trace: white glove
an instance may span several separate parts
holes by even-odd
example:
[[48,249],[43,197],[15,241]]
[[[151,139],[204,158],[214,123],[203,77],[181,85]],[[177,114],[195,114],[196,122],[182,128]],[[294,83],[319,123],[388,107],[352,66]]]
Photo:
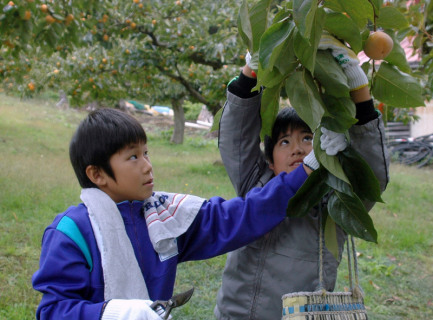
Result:
[[251,61],[252,57],[249,51],[247,51],[247,53],[245,57],[246,64],[252,69],[251,66]]
[[153,302],[150,300],[128,299],[113,299],[108,302],[102,315],[101,320],[162,320],[161,316],[149,307]]
[[303,162],[307,167],[314,171],[315,169],[316,171],[319,167],[319,163],[316,158],[314,153],[314,149],[312,149],[308,155],[304,157]]
[[344,134],[342,133],[337,133],[333,131],[329,130],[324,127],[321,127],[322,136],[320,138],[322,151],[323,149],[328,155],[333,156],[337,154],[338,152],[342,151],[346,148],[348,144]]
[[368,85],[368,79],[366,75],[362,69],[359,64],[360,62],[354,52],[338,40],[332,36],[328,34],[323,34],[320,40],[318,48],[321,50],[325,50],[330,49],[333,56],[337,61],[342,68],[348,79],[348,84],[351,91],[357,90]]
[[[320,143],[321,149],[325,151],[327,155],[332,156],[336,155],[338,152],[342,151],[347,147],[348,143],[343,133],[337,133],[333,131],[329,130],[324,127],[321,127],[322,136],[320,137],[321,145]],[[316,158],[314,152],[314,148],[308,155],[303,158],[303,163],[313,171],[319,168],[319,163]]]
[[258,54],[253,54],[252,56],[248,50],[245,58],[246,63],[250,69],[257,71],[258,67]]

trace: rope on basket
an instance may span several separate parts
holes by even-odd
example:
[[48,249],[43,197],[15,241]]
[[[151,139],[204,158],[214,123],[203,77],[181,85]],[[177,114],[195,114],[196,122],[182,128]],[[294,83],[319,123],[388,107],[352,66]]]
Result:
[[350,243],[352,247],[352,253],[354,261],[355,285],[353,283],[350,248],[349,247],[349,241],[347,241],[347,251],[349,272],[350,292],[327,292],[324,285],[323,256],[324,246],[324,235],[322,219],[322,209],[320,203],[318,212],[319,218],[319,244],[318,248],[319,260],[319,290],[312,292],[300,292],[285,294],[282,298],[283,305],[282,320],[364,320],[368,319],[363,300],[363,294],[359,284],[358,268],[354,238],[350,235]]

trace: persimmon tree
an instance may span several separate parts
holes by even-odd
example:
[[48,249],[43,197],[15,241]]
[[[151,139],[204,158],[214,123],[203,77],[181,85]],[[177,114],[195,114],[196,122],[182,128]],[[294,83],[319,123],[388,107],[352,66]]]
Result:
[[[182,120],[182,106],[178,102],[183,99],[204,104],[214,113],[221,108],[225,95],[225,85],[238,70],[239,65],[244,62],[245,48],[238,39],[236,20],[239,4],[232,1],[194,1],[190,0],[154,1],[135,0],[119,1],[60,1],[17,0],[1,2],[3,10],[0,14],[0,43],[1,49],[0,74],[6,91],[18,90],[25,96],[30,96],[49,87],[65,91],[72,105],[79,106],[94,102],[104,105],[112,105],[121,99],[139,99],[151,104],[172,103],[175,114],[175,121]],[[173,137],[183,137],[183,123],[176,125]],[[173,141],[181,142],[182,138]]]
[[260,0],[252,2],[243,0],[238,22],[239,31],[245,44],[252,55],[253,66],[257,69],[258,88],[265,87],[262,98],[262,137],[270,134],[272,125],[280,106],[281,96],[285,97],[315,134],[313,146],[321,167],[312,174],[288,205],[288,215],[303,216],[327,194],[332,191],[327,202],[328,223],[340,225],[347,233],[368,241],[377,242],[377,234],[372,220],[364,205],[364,201],[382,201],[378,182],[371,169],[363,159],[350,147],[336,156],[329,156],[320,149],[319,144],[322,126],[337,132],[345,133],[349,139],[348,130],[356,121],[354,104],[350,98],[347,78],[329,51],[317,50],[321,35],[326,32],[341,40],[356,53],[362,52],[365,41],[371,32],[380,29],[390,35],[394,43],[391,53],[378,66],[377,61],[367,61],[362,66],[369,78],[372,97],[393,106],[404,108],[424,106],[423,86],[419,83],[424,80],[411,70],[399,41],[410,33],[411,27],[403,9],[379,0],[304,0],[282,1]]

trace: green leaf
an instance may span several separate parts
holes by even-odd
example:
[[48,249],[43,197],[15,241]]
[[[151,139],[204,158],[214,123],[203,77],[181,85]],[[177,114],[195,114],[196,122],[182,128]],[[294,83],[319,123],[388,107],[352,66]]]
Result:
[[263,92],[261,100],[261,111],[262,126],[260,135],[263,142],[265,136],[271,136],[272,127],[275,119],[279,110],[279,101],[281,88],[281,84],[280,86],[276,86],[272,88],[267,87]]
[[355,23],[358,27],[358,29],[363,29],[366,25],[369,20],[374,22],[373,15],[373,8],[369,1],[363,0],[326,0],[324,3],[325,6],[335,11],[344,13],[348,15]]
[[383,4],[383,0],[369,0],[369,1],[374,7],[374,9],[376,12],[379,11]]
[[374,173],[366,161],[356,151],[356,150],[349,146],[343,151],[339,153],[339,159],[345,173],[348,177],[354,191],[360,199],[375,202],[382,202],[380,185],[378,180]]
[[260,41],[259,62],[263,69],[272,68],[275,61],[280,54],[283,47],[285,47],[284,43],[288,40],[291,33],[293,31],[294,23],[287,19],[280,22],[274,24],[267,29],[263,34]]
[[335,222],[329,215],[326,209],[327,208],[325,208],[321,210],[326,210],[326,219],[324,233],[325,245],[329,252],[330,251],[333,255],[334,257],[338,262],[339,258],[339,250],[338,241]]
[[329,172],[326,177],[325,182],[328,186],[334,190],[344,193],[350,196],[353,196],[353,190],[351,185],[344,181],[338,178]]
[[289,200],[286,212],[287,216],[292,217],[301,217],[307,215],[310,210],[321,200],[324,195],[328,193],[331,189],[324,183],[324,178],[327,174],[326,170],[321,166],[318,170],[313,171],[301,187],[291,199]]
[[215,115],[214,118],[212,126],[210,130],[211,132],[220,130],[219,129],[219,125],[222,114],[224,107],[223,107],[219,109]]
[[345,231],[349,234],[360,238],[364,240],[377,243],[377,233],[374,227],[372,220],[360,199],[355,195],[351,196],[335,191],[330,197],[328,201],[328,212],[332,219]]
[[303,66],[309,70],[314,73],[315,59],[317,50],[323,30],[323,26],[325,22],[325,13],[323,9],[319,8],[316,12],[313,22],[310,37],[306,38],[301,34],[299,30],[296,30],[294,38],[294,46],[295,54],[301,62]]
[[293,41],[294,33],[291,33],[290,37],[284,43],[281,49],[280,53],[274,60],[274,65],[280,72],[282,74],[286,76],[290,73],[292,73],[299,64],[299,62],[295,55],[294,50]]
[[398,40],[393,33],[388,33],[391,37],[393,41],[393,47],[391,51],[387,57],[384,60],[397,67],[402,71],[407,73],[411,73],[411,68],[407,60],[405,51],[404,50],[401,46]]
[[343,40],[349,44],[351,48],[355,53],[359,53],[362,49],[362,41],[359,29],[355,22],[344,14],[337,12],[328,12],[326,15],[326,20],[324,28],[330,33],[338,38]]
[[321,149],[320,144],[320,138],[322,134],[321,130],[316,130],[314,135],[313,146],[316,158],[329,172],[341,180],[349,184],[350,182],[345,174],[341,165],[336,156],[330,156],[326,154],[326,152]]
[[253,52],[253,35],[252,30],[249,13],[248,9],[247,0],[243,0],[239,11],[238,20],[237,22],[239,35],[250,52]]
[[253,42],[252,43],[252,52],[258,51],[260,46],[260,40],[263,34],[268,26],[268,15],[270,7],[272,0],[259,0],[250,10],[250,18],[252,29]]
[[341,98],[337,98],[332,96],[327,95],[323,95],[322,98],[326,106],[326,112],[322,119],[321,124],[326,128],[335,132],[344,133],[357,122],[355,115],[356,109],[355,105],[351,99],[346,97]]
[[374,78],[374,85],[372,91],[375,98],[380,101],[397,108],[406,108],[424,106],[424,99],[422,95],[422,88],[419,82],[414,78],[408,74],[400,71],[395,67],[387,63],[382,62],[380,67]]
[[318,125],[324,113],[324,105],[310,72],[304,69],[305,70],[293,72],[287,79],[285,83],[285,90],[288,97],[289,97],[290,103],[295,109],[301,118],[313,131]]
[[396,30],[405,28],[409,26],[408,22],[404,15],[394,6],[384,6],[386,7],[381,7],[379,12],[379,16],[376,22],[378,26],[384,29],[391,29]]
[[350,89],[347,83],[347,78],[342,69],[335,60],[329,50],[318,50],[316,56],[316,63],[314,69],[314,77],[319,81],[321,86],[324,88],[326,93],[337,97],[350,97],[349,91]]
[[285,77],[285,75],[281,74],[277,68],[267,69],[262,69],[259,64],[258,75],[258,86],[255,88],[263,86],[271,88],[281,84]]
[[312,31],[315,17],[315,14],[318,7],[318,0],[293,0],[293,15],[294,21],[298,28],[302,37],[308,39]]

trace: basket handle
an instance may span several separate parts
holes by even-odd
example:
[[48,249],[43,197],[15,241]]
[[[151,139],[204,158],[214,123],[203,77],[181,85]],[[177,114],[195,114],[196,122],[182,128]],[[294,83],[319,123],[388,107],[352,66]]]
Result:
[[[359,278],[358,265],[355,246],[355,241],[353,236],[349,234],[348,241],[346,242],[349,276],[350,289],[354,297],[363,297],[363,293],[361,288],[359,284]],[[323,256],[325,239],[324,238],[324,229],[322,209],[322,203],[320,203],[318,207],[319,223],[319,290],[326,291],[324,284]],[[353,282],[352,270],[351,259],[351,255],[353,258],[354,265],[355,285]],[[352,250],[349,249],[351,245]]]

